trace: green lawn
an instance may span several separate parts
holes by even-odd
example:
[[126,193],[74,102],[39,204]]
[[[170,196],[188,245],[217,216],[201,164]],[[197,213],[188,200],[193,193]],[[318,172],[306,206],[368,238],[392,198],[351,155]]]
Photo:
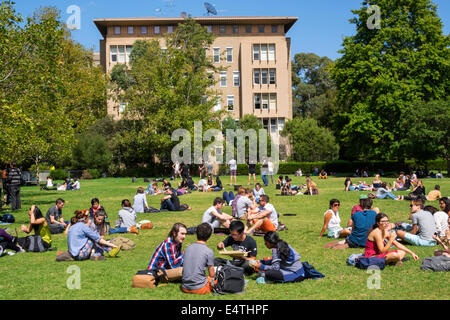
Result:
[[[401,267],[388,267],[381,272],[381,286],[380,290],[368,289],[367,282],[371,274],[346,265],[346,259],[350,254],[363,252],[357,249],[336,250],[322,248],[330,240],[326,238],[317,239],[323,223],[323,215],[331,198],[338,198],[341,202],[340,214],[343,226],[347,224],[352,206],[358,202],[360,192],[343,192],[345,178],[331,178],[325,181],[315,179],[320,191],[320,196],[278,197],[274,184],[264,189],[281,215],[280,220],[290,228],[279,235],[301,254],[303,261],[307,261],[327,277],[320,280],[309,280],[294,284],[273,284],[257,285],[256,276],[248,277],[249,282],[244,295],[206,296],[186,295],[180,291],[179,284],[172,284],[152,289],[131,289],[131,279],[137,270],[145,269],[156,246],[166,237],[173,223],[181,222],[190,227],[200,223],[204,211],[211,205],[214,198],[223,193],[204,193],[196,192],[180,197],[181,203],[189,203],[193,211],[178,213],[138,214],[138,220],[149,219],[155,224],[155,229],[142,231],[140,235],[124,235],[136,242],[136,250],[119,253],[119,258],[96,262],[92,261],[55,263],[56,252],[18,254],[0,258],[0,289],[3,299],[44,299],[48,300],[65,299],[160,300],[198,299],[203,300],[266,300],[286,299],[290,300],[311,299],[361,299],[365,300],[394,299],[448,299],[450,295],[450,277],[448,273],[422,272],[420,268],[422,259],[431,256],[437,247],[427,248],[411,247],[420,257],[419,261],[408,261]],[[122,199],[132,199],[139,186],[147,187],[141,178],[134,185],[129,178],[110,178],[90,181],[81,181],[82,190],[74,192],[41,191],[36,187],[23,187],[21,192],[23,209],[15,214],[17,224],[0,227],[20,230],[20,225],[28,222],[27,210],[33,204],[38,205],[44,214],[59,196],[65,199],[64,217],[67,221],[75,210],[89,208],[91,198],[98,197],[113,221],[117,219]],[[387,214],[391,221],[406,221],[409,216],[409,205],[408,201],[375,200],[374,204]],[[71,274],[66,271],[73,264],[81,269],[81,290],[68,290],[66,283]],[[428,193],[439,182],[444,197],[450,195],[450,179],[429,179],[423,181]],[[60,251],[68,250],[65,235],[54,235],[52,244]],[[270,256],[271,252],[265,247],[262,237],[254,237],[258,245],[258,258]],[[213,235],[207,245],[217,253],[216,244],[225,238]],[[148,197],[149,205],[158,207],[160,197]],[[183,248],[196,241],[195,236],[187,236]],[[293,178],[293,184],[305,183],[305,178]],[[238,182],[247,185],[247,177],[239,177]],[[287,213],[294,213],[298,216],[283,217]],[[229,182],[229,177],[222,177],[224,184]],[[231,214],[231,207],[226,207],[224,211]],[[19,232],[19,236],[24,236],[24,232]],[[438,207],[437,200],[433,205]]]

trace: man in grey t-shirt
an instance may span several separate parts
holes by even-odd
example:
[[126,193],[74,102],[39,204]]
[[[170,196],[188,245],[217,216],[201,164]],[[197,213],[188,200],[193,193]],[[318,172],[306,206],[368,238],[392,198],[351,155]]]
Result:
[[[215,274],[214,269],[214,253],[206,244],[212,233],[212,227],[207,223],[203,223],[198,226],[196,231],[197,237],[197,242],[187,247],[183,256],[183,260],[182,283],[181,288],[183,292],[197,294],[206,294],[212,292],[212,280]],[[208,269],[209,277],[206,277],[205,269]]]
[[56,205],[52,207],[47,211],[46,215],[46,219],[50,229],[51,234],[56,234],[63,233],[69,222],[64,220],[62,216],[62,210],[64,206],[65,201],[60,198],[56,200]]
[[436,231],[436,225],[435,220],[433,216],[430,212],[423,210],[424,203],[422,199],[411,200],[411,217],[413,226],[410,233],[399,230],[397,232],[398,236],[406,241],[411,244],[419,246],[435,246],[437,242],[432,238]]
[[239,198],[236,205],[236,218],[241,219],[243,219],[246,213],[251,209],[256,209],[257,206],[254,200],[253,192],[250,188],[246,189],[246,195],[244,196],[239,197]]

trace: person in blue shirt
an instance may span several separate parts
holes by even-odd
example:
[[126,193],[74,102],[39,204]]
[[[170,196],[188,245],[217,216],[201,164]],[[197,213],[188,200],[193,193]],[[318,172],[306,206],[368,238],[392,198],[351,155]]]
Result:
[[272,259],[256,260],[250,260],[249,263],[255,270],[260,271],[265,279],[257,282],[264,283],[265,281],[269,281],[282,283],[291,282],[299,282],[305,279],[305,271],[302,263],[300,260],[301,257],[299,253],[278,236],[277,232],[271,231],[266,233],[264,237],[265,244],[267,248],[272,250]]
[[353,228],[351,233],[346,239],[342,241],[338,241],[330,243],[325,246],[327,248],[339,249],[352,248],[365,248],[366,243],[369,229],[375,224],[375,220],[377,213],[375,210],[371,210],[373,203],[372,199],[362,199],[362,207],[363,211],[356,212],[351,218],[353,224]]

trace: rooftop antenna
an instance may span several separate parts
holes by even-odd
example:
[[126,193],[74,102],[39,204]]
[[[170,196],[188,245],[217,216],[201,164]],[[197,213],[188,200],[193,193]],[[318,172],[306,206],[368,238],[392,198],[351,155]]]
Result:
[[204,5],[207,11],[206,15],[209,16],[212,14],[213,15],[217,15],[217,11],[215,7],[211,4],[207,2],[205,2]]

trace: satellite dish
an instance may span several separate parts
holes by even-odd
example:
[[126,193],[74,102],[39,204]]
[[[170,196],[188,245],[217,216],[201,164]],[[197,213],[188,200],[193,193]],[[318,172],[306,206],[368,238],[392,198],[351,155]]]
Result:
[[211,14],[213,15],[217,15],[217,11],[213,5],[207,2],[205,2],[204,5],[207,11],[207,15]]

